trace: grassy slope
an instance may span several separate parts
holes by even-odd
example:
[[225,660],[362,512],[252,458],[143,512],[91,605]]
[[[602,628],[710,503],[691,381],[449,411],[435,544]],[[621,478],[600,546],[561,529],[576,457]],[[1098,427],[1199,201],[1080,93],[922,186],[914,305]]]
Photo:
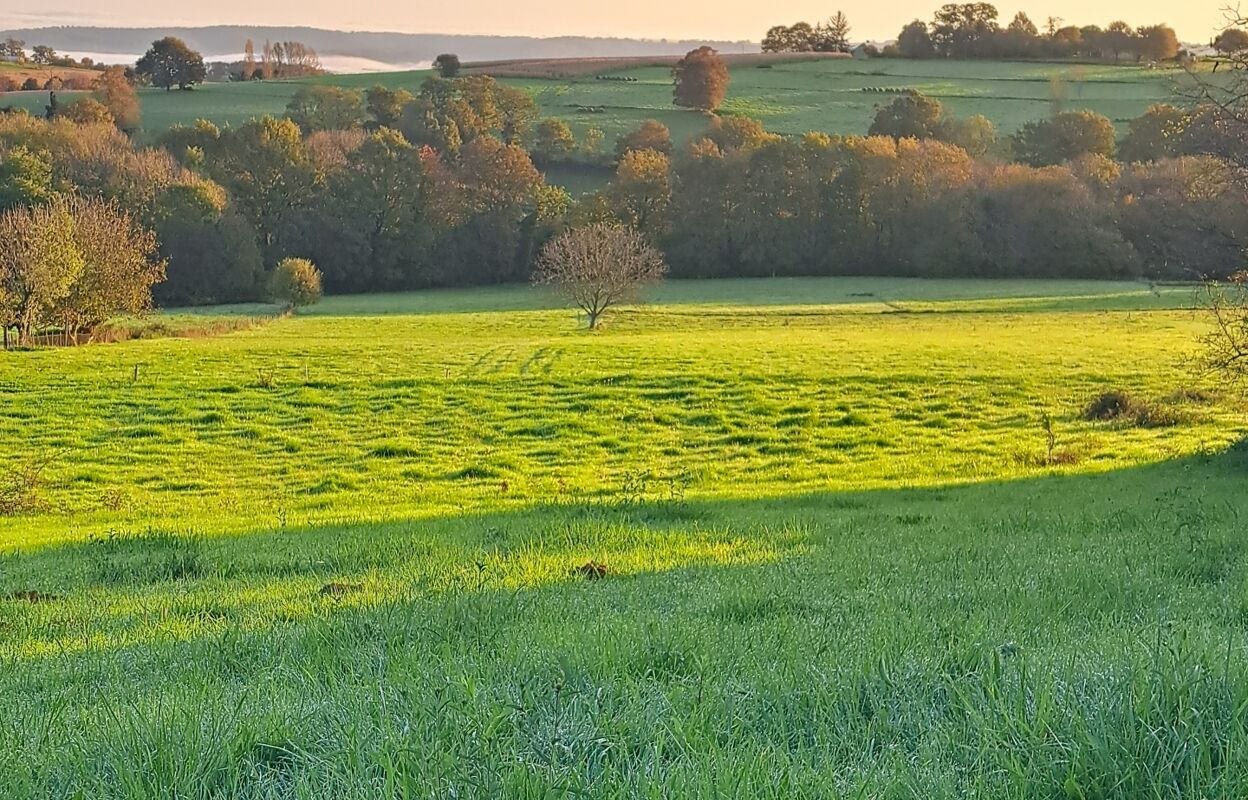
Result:
[[[46,511],[2,521],[0,594],[33,589],[62,596],[53,602],[0,601],[0,764],[9,796],[246,797],[565,796],[864,796],[1121,797],[1238,794],[1246,789],[1244,627],[1243,457],[1217,453],[1238,434],[1242,409],[1229,403],[1180,405],[1186,425],[1146,430],[1077,420],[1089,395],[1111,384],[1157,398],[1190,384],[1184,361],[1203,325],[1186,290],[1127,285],[830,280],[678,282],[591,337],[544,296],[512,288],[329,300],[310,314],[219,339],[155,341],[0,356],[0,440],[9,459],[61,451],[47,472]],[[1041,413],[1056,415],[1059,447],[1074,463],[1045,468]],[[570,570],[594,558],[614,572],[603,581],[578,580]]]
[[[776,65],[769,69],[740,66],[732,69],[733,81],[724,111],[760,117],[772,131],[795,134],[816,130],[842,134],[865,133],[877,104],[889,102],[891,96],[861,91],[866,87],[915,89],[940,99],[952,113],[964,116],[984,113],[1006,133],[1049,113],[1055,78],[1059,81],[1068,108],[1092,108],[1121,124],[1143,112],[1149,104],[1170,99],[1181,73],[1130,66],[1117,67],[1035,63],[875,60],[866,62],[846,59]],[[635,83],[597,81],[591,76],[575,79],[506,79],[536,95],[544,114],[564,117],[580,131],[594,125],[606,131],[608,143],[648,118],[663,120],[680,140],[705,129],[705,116],[671,106],[671,80],[666,68],[654,67],[621,71],[641,79]],[[144,126],[151,133],[201,117],[236,124],[261,113],[281,114],[300,82],[205,85],[191,93],[148,90],[143,93]],[[328,76],[315,81],[363,89],[378,83],[416,90],[429,72]],[[42,110],[40,97],[14,95],[13,100]],[[606,106],[606,114],[581,114],[576,106]]]

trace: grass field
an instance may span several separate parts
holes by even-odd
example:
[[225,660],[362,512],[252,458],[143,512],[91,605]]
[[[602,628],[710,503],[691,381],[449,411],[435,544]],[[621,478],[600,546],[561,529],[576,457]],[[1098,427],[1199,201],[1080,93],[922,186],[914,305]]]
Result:
[[[865,134],[877,105],[889,102],[893,97],[864,89],[914,89],[941,100],[952,113],[963,116],[983,113],[1007,133],[1049,114],[1054,93],[1063,98],[1064,109],[1090,108],[1111,118],[1125,131],[1125,122],[1141,114],[1151,104],[1173,99],[1175,86],[1184,79],[1181,71],[1148,67],[1015,62],[871,60],[836,59],[772,64],[767,69],[752,65],[735,65],[725,111],[759,118],[773,131],[793,135],[815,130],[838,134]],[[619,70],[611,74],[638,78],[636,82],[598,81],[593,75],[565,78],[506,78],[506,82],[523,87],[537,98],[544,115],[564,118],[580,133],[592,126],[603,129],[608,143],[652,117],[667,124],[679,142],[707,128],[706,116],[672,107],[670,69],[656,66]],[[207,84],[191,92],[143,91],[143,124],[149,135],[200,118],[234,125],[261,114],[280,115],[302,81]],[[416,91],[430,72],[324,76],[310,81],[362,89],[378,84]],[[47,96],[15,93],[2,100],[41,111]],[[603,113],[581,113],[579,107],[603,108]]]
[[[59,77],[63,80],[75,79],[93,82],[98,78],[99,72],[89,69],[70,67],[55,67],[43,66],[30,63],[20,63],[0,61],[0,79],[8,78],[20,84],[29,78],[34,78],[42,84],[53,77]],[[8,96],[0,91],[0,105],[8,105],[10,101]]]
[[[593,335],[547,297],[522,287],[330,299],[307,313],[218,338],[146,340],[81,348],[0,353],[0,440],[7,477],[47,458],[35,508],[0,518],[0,766],[10,798],[817,797],[1233,797],[1248,791],[1248,564],[1242,532],[1244,404],[1201,387],[1187,365],[1204,323],[1190,289],[1087,283],[803,279],[670,284]],[[1158,403],[1175,424],[1152,428],[1081,420],[1088,399],[1112,386]],[[261,316],[264,307],[226,309],[230,316]],[[1054,419],[1052,448],[1040,420]]]

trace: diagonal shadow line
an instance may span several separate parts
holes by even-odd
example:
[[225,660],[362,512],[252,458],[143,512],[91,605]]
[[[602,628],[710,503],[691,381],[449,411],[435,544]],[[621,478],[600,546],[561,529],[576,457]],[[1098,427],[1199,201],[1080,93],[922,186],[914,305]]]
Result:
[[[259,634],[285,623],[320,620],[349,609],[364,612],[451,595],[496,591],[539,592],[552,585],[587,579],[577,568],[591,562],[605,564],[613,580],[729,567],[749,570],[800,557],[813,549],[929,545],[913,536],[919,531],[957,543],[948,531],[985,530],[1034,532],[1042,525],[1060,526],[1079,515],[1143,524],[1150,507],[1165,495],[1174,508],[1205,502],[1190,495],[1220,486],[1230,495],[1248,467],[1248,452],[1235,448],[1214,456],[1199,456],[1102,473],[1020,479],[951,487],[812,493],[744,500],[642,500],[612,504],[558,503],[515,511],[360,525],[338,525],[205,537],[158,533],[61,544],[0,558],[0,626],[28,631],[26,640],[0,640],[0,660],[28,660],[213,636],[235,628]],[[1213,514],[1238,518],[1237,508],[1214,510]]]

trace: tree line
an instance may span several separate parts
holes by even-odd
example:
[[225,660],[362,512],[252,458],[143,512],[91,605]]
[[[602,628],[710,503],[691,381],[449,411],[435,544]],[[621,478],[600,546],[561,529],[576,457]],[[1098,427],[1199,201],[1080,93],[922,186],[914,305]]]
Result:
[[833,16],[826,21],[812,25],[806,22],[799,22],[789,26],[780,25],[769,28],[761,43],[762,52],[848,52],[851,28],[848,18],[843,12],[838,10]]
[[904,26],[898,36],[896,44],[884,48],[880,55],[919,59],[932,58],[986,59],[1075,58],[1120,61],[1124,56],[1137,61],[1168,61],[1180,56],[1180,46],[1174,30],[1163,23],[1134,28],[1123,21],[1114,21],[1104,28],[1094,25],[1079,26],[1066,24],[1060,18],[1050,17],[1045,21],[1043,30],[1023,12],[1019,11],[1007,25],[1000,25],[998,8],[987,2],[946,4],[936,11],[931,22],[915,20]]
[[[329,292],[364,292],[527,280],[545,243],[565,230],[600,224],[632,227],[660,252],[673,275],[687,277],[865,274],[876,275],[1189,279],[1232,274],[1242,265],[1247,206],[1244,137],[1217,117],[1218,104],[1203,101],[1190,109],[1155,105],[1118,142],[1108,119],[1083,111],[1060,113],[1001,138],[986,118],[956,119],[931,98],[906,93],[877,111],[869,136],[778,136],[746,116],[711,117],[707,134],[677,144],[662,124],[650,120],[614,143],[614,177],[602,190],[577,199],[546,183],[529,151],[568,145],[558,121],[542,120],[530,95],[484,76],[430,79],[415,93],[376,87],[360,94],[333,87],[302,87],[284,119],[260,118],[232,128],[201,123],[170,129],[153,148],[139,147],[107,119],[59,115],[48,121],[16,113],[0,118],[0,209],[20,216],[76,199],[124,212],[136,229],[153,234],[148,264],[163,264],[163,280],[149,287],[164,304],[231,302],[268,297],[277,264],[291,258],[311,261]],[[31,331],[66,317],[57,302],[40,302],[43,316],[7,310],[9,325]]]

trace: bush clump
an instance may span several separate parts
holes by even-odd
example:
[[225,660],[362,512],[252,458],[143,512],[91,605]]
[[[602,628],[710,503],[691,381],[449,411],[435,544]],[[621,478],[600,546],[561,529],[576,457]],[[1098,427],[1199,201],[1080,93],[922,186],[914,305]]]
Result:
[[1085,408],[1081,418],[1088,421],[1116,422],[1135,427],[1148,428],[1167,427],[1179,424],[1183,421],[1182,415],[1175,410],[1134,396],[1124,390],[1108,390],[1094,397]]
[[287,258],[279,262],[273,274],[270,287],[271,295],[275,301],[284,302],[292,310],[317,303],[322,295],[321,273],[310,260],[299,258]]

